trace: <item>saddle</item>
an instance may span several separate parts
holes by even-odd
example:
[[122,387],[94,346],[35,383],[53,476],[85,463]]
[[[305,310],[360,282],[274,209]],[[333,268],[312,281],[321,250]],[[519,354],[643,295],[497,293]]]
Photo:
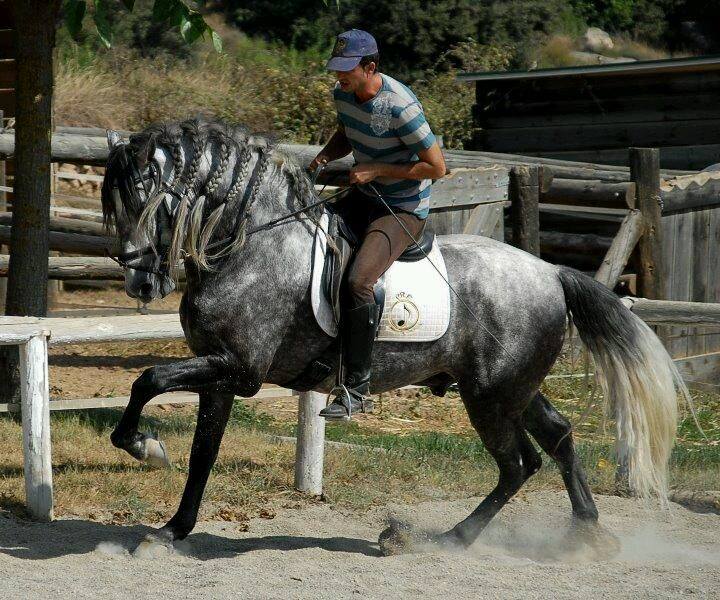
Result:
[[[332,309],[336,322],[340,321],[342,290],[347,272],[347,268],[354,254],[359,248],[361,241],[357,233],[348,224],[341,214],[327,207],[328,222],[326,232],[329,248],[323,266],[320,284],[322,292]],[[433,247],[435,236],[434,230],[426,224],[418,240],[418,244],[413,243],[398,257],[397,262],[417,262],[429,255]],[[381,319],[385,301],[385,272],[374,286],[375,301],[379,308]]]
[[[433,231],[427,225],[418,241],[419,247],[414,244],[399,257],[374,286],[375,301],[380,308],[379,326],[376,341],[381,342],[429,342],[439,339],[447,331],[450,320],[450,291],[444,280],[447,276],[446,265]],[[332,340],[321,356],[311,358],[303,371],[284,385],[300,391],[310,390],[337,370],[339,350],[339,327],[344,284],[349,264],[355,251],[359,248],[359,238],[341,215],[326,208],[320,219],[316,230],[312,258],[312,272],[310,292],[313,313],[319,326]]]

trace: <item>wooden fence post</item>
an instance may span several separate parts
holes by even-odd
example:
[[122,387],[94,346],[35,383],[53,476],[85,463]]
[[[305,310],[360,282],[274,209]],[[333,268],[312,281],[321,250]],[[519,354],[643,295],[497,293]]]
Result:
[[540,175],[538,167],[534,165],[513,166],[510,173],[511,225],[513,236],[513,245],[536,256],[540,256],[539,222]]
[[20,346],[21,406],[23,438],[25,487],[27,509],[32,518],[41,521],[53,521],[53,496],[50,425],[47,341],[48,332],[40,332],[32,336],[27,343]]
[[595,279],[610,289],[614,289],[642,233],[643,224],[642,215],[637,209],[630,211],[623,221],[600,267],[595,275]]
[[299,491],[315,495],[322,494],[324,452],[325,419],[317,415],[326,405],[326,394],[311,391],[300,393],[298,403],[298,425],[295,466],[295,488]]
[[656,299],[662,299],[665,294],[665,270],[662,259],[662,229],[661,225],[662,211],[662,202],[660,192],[660,179],[659,150],[655,148],[629,148],[629,160],[632,180],[636,183],[637,208],[641,211],[643,218],[643,231],[639,243],[641,265],[638,282],[639,289],[638,294],[645,298]]

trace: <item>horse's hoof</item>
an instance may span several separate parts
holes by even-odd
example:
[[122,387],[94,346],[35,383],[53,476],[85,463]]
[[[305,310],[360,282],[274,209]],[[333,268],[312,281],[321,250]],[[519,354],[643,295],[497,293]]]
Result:
[[574,521],[568,534],[565,548],[558,558],[565,561],[578,562],[602,561],[611,559],[619,554],[621,547],[619,539],[613,534],[596,522]]
[[163,537],[153,533],[154,534],[148,534],[133,552],[132,555],[135,558],[152,560],[166,557],[174,553],[174,549],[172,541]]
[[381,551],[384,556],[390,556],[404,554],[413,552],[415,546],[415,542],[411,528],[408,524],[392,519],[391,519],[387,528],[379,535],[379,546]]
[[160,469],[168,469],[172,467],[172,464],[167,453],[164,443],[152,437],[146,437],[144,441],[145,451],[145,455],[144,462],[152,467]]

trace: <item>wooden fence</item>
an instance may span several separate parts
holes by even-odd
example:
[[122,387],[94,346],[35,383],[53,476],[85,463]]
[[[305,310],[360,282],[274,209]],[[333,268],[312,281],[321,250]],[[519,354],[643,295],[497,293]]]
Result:
[[[50,430],[50,410],[124,405],[128,398],[94,399],[86,401],[49,401],[48,347],[79,343],[184,339],[178,314],[161,315],[56,319],[28,317],[0,317],[0,345],[18,345],[20,350],[21,400],[25,486],[27,509],[32,518],[45,521],[53,520],[52,458]],[[298,490],[314,494],[322,493],[325,421],[317,415],[325,403],[325,395],[317,392],[299,393],[298,408],[298,432],[296,444],[295,486]],[[720,304],[690,303],[656,301],[639,298],[628,298],[625,304],[646,322],[665,325],[691,323],[720,325]],[[256,397],[293,395],[291,391],[279,388],[265,388]],[[186,393],[180,398],[164,395],[155,399],[155,403],[192,402]],[[693,367],[703,375],[711,367],[698,363]],[[0,405],[0,409],[11,409],[6,405]]]

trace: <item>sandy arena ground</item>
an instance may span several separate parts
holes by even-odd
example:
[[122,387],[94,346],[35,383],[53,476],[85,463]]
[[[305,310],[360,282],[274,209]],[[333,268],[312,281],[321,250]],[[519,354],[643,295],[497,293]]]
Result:
[[344,513],[322,503],[298,510],[281,510],[273,520],[255,519],[247,532],[239,532],[233,523],[201,522],[193,534],[170,554],[163,550],[153,558],[133,556],[131,552],[149,529],[145,526],[119,527],[86,521],[64,520],[45,525],[25,523],[6,518],[0,519],[0,598],[23,598],[235,598],[480,598],[720,598],[720,515],[695,514],[673,504],[671,511],[647,510],[633,500],[614,497],[598,497],[602,523],[621,540],[621,553],[611,560],[543,561],[540,556],[562,548],[569,512],[568,500],[559,492],[532,493],[513,501],[471,550],[453,553],[436,550],[393,557],[380,557],[376,539],[389,512],[411,520],[419,526],[438,528],[452,525],[476,505],[476,499],[370,510],[366,514]]

